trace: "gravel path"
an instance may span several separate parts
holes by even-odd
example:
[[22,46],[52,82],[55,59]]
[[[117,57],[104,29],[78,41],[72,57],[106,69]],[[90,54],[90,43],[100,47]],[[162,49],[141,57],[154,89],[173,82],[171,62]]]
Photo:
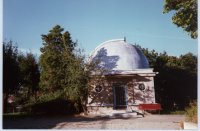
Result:
[[72,117],[59,116],[49,117],[31,117],[33,118],[27,117],[23,118],[11,119],[4,119],[3,122],[3,128],[6,129],[145,129],[152,129],[150,130],[157,129],[165,129],[169,130],[174,129],[180,129],[180,122],[184,120],[184,116],[182,115],[147,115],[144,117],[137,116],[131,117],[119,117],[121,116],[115,117],[84,117],[80,116]]

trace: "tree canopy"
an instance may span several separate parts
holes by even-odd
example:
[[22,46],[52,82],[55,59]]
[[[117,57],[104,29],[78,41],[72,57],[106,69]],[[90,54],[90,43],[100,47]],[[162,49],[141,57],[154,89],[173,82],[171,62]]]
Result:
[[[75,45],[75,44],[71,39],[69,31],[62,34],[62,33],[64,29],[57,25],[52,30],[51,29],[47,35],[42,35],[43,45],[44,45],[41,49],[42,55],[41,53],[39,64],[40,62],[41,70],[41,74],[40,85],[43,90],[55,92],[57,89],[61,89],[65,87],[68,82],[67,80],[69,76],[67,74],[69,63],[69,61],[73,57],[73,52]],[[70,59],[66,59],[66,57],[70,58]]]
[[24,88],[27,88],[28,92],[27,92],[28,94],[26,95],[30,96],[31,94],[35,94],[36,92],[37,90],[38,92],[39,86],[39,79],[40,75],[39,68],[38,64],[33,54],[31,53],[29,53],[23,54],[22,53],[18,55],[18,59],[20,70],[20,74],[21,78],[20,83]]
[[196,39],[198,35],[197,18],[197,0],[164,0],[164,8],[163,12],[166,13],[167,13],[171,11],[176,11],[172,18],[172,22],[178,26],[178,27],[182,27],[185,31],[189,33],[192,38]]
[[12,77],[15,76],[19,76],[20,71],[19,67],[18,58],[18,50],[17,46],[14,46],[12,41],[8,41],[3,43],[3,92],[6,94],[10,94],[14,93],[17,89],[19,84],[19,77]]
[[41,53],[40,59],[41,73],[40,82],[40,86],[44,93],[53,93],[60,92],[60,96],[59,94],[58,97],[62,97],[68,100],[74,101],[77,106],[77,103],[85,104],[87,92],[87,74],[85,70],[84,58],[76,47],[77,43],[72,41],[69,31],[62,33],[65,30],[58,25],[57,25],[51,29],[47,35],[42,35],[43,45],[41,49],[42,55]]
[[135,46],[137,46],[143,51],[149,62],[150,68],[154,68],[154,71],[159,73],[159,74],[155,76],[155,90],[156,100],[157,102],[162,104],[163,111],[164,110],[173,110],[174,108],[174,104],[176,104],[177,108],[177,109],[182,110],[188,105],[190,101],[198,99],[197,98],[197,56],[193,55],[192,53],[188,53],[180,56],[179,57],[175,56],[169,56],[166,52],[160,53],[158,53],[154,50],[149,51],[147,48],[143,48],[137,45]]
[[4,103],[3,101],[4,107],[4,112],[8,112],[10,104],[9,106],[8,100],[11,95],[15,97],[14,103],[20,105],[18,104],[23,104],[28,101],[29,97],[33,96],[35,95],[38,88],[39,79],[40,71],[39,73],[39,68],[36,60],[33,54],[32,53],[22,54],[24,53],[19,53],[17,46],[14,45],[12,41],[7,41],[9,42],[3,42],[3,93]]

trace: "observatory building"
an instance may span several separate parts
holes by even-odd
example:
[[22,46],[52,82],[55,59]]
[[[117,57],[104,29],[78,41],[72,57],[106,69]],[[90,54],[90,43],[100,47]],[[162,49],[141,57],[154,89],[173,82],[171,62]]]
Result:
[[131,44],[127,43],[125,39],[114,39],[116,40],[111,40],[104,42],[97,47],[95,49],[91,54],[89,58],[89,62],[96,62],[98,67],[99,71],[95,70],[92,74],[90,78],[90,84],[87,107],[88,113],[97,114],[108,114],[118,109],[127,111],[128,110],[138,110],[139,104],[150,104],[155,103],[154,78],[156,74],[151,67],[149,69],[149,64],[147,59],[140,49],[135,46]]

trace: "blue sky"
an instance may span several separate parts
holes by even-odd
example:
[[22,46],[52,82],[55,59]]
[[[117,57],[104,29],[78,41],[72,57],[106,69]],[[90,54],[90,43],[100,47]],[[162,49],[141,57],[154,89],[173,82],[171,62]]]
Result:
[[174,55],[178,56],[190,52],[197,54],[197,40],[191,39],[187,32],[173,24],[171,18],[174,12],[167,14],[163,14],[163,0],[4,0],[3,7],[3,40],[12,40],[17,43],[18,47],[23,51],[31,51],[39,56],[40,52],[39,50],[42,45],[41,34],[47,34],[52,27],[58,24],[62,26],[65,30],[70,32],[74,41],[78,40],[79,47],[85,50],[85,54],[89,54],[97,46],[104,41],[126,37],[127,42],[134,44],[135,42],[145,48],[154,49],[158,52],[166,51],[170,55]]

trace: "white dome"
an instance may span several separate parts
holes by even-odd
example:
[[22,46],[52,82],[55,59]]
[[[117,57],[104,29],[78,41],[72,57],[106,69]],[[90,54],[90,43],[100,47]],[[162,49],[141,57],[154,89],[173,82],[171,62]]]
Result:
[[104,68],[105,69],[110,71],[115,70],[128,70],[145,69],[149,68],[148,60],[147,59],[140,49],[139,49],[135,46],[131,44],[127,43],[122,39],[116,39],[118,40],[113,40],[107,41],[101,44],[91,53],[90,57],[90,61],[100,61],[99,66]]

